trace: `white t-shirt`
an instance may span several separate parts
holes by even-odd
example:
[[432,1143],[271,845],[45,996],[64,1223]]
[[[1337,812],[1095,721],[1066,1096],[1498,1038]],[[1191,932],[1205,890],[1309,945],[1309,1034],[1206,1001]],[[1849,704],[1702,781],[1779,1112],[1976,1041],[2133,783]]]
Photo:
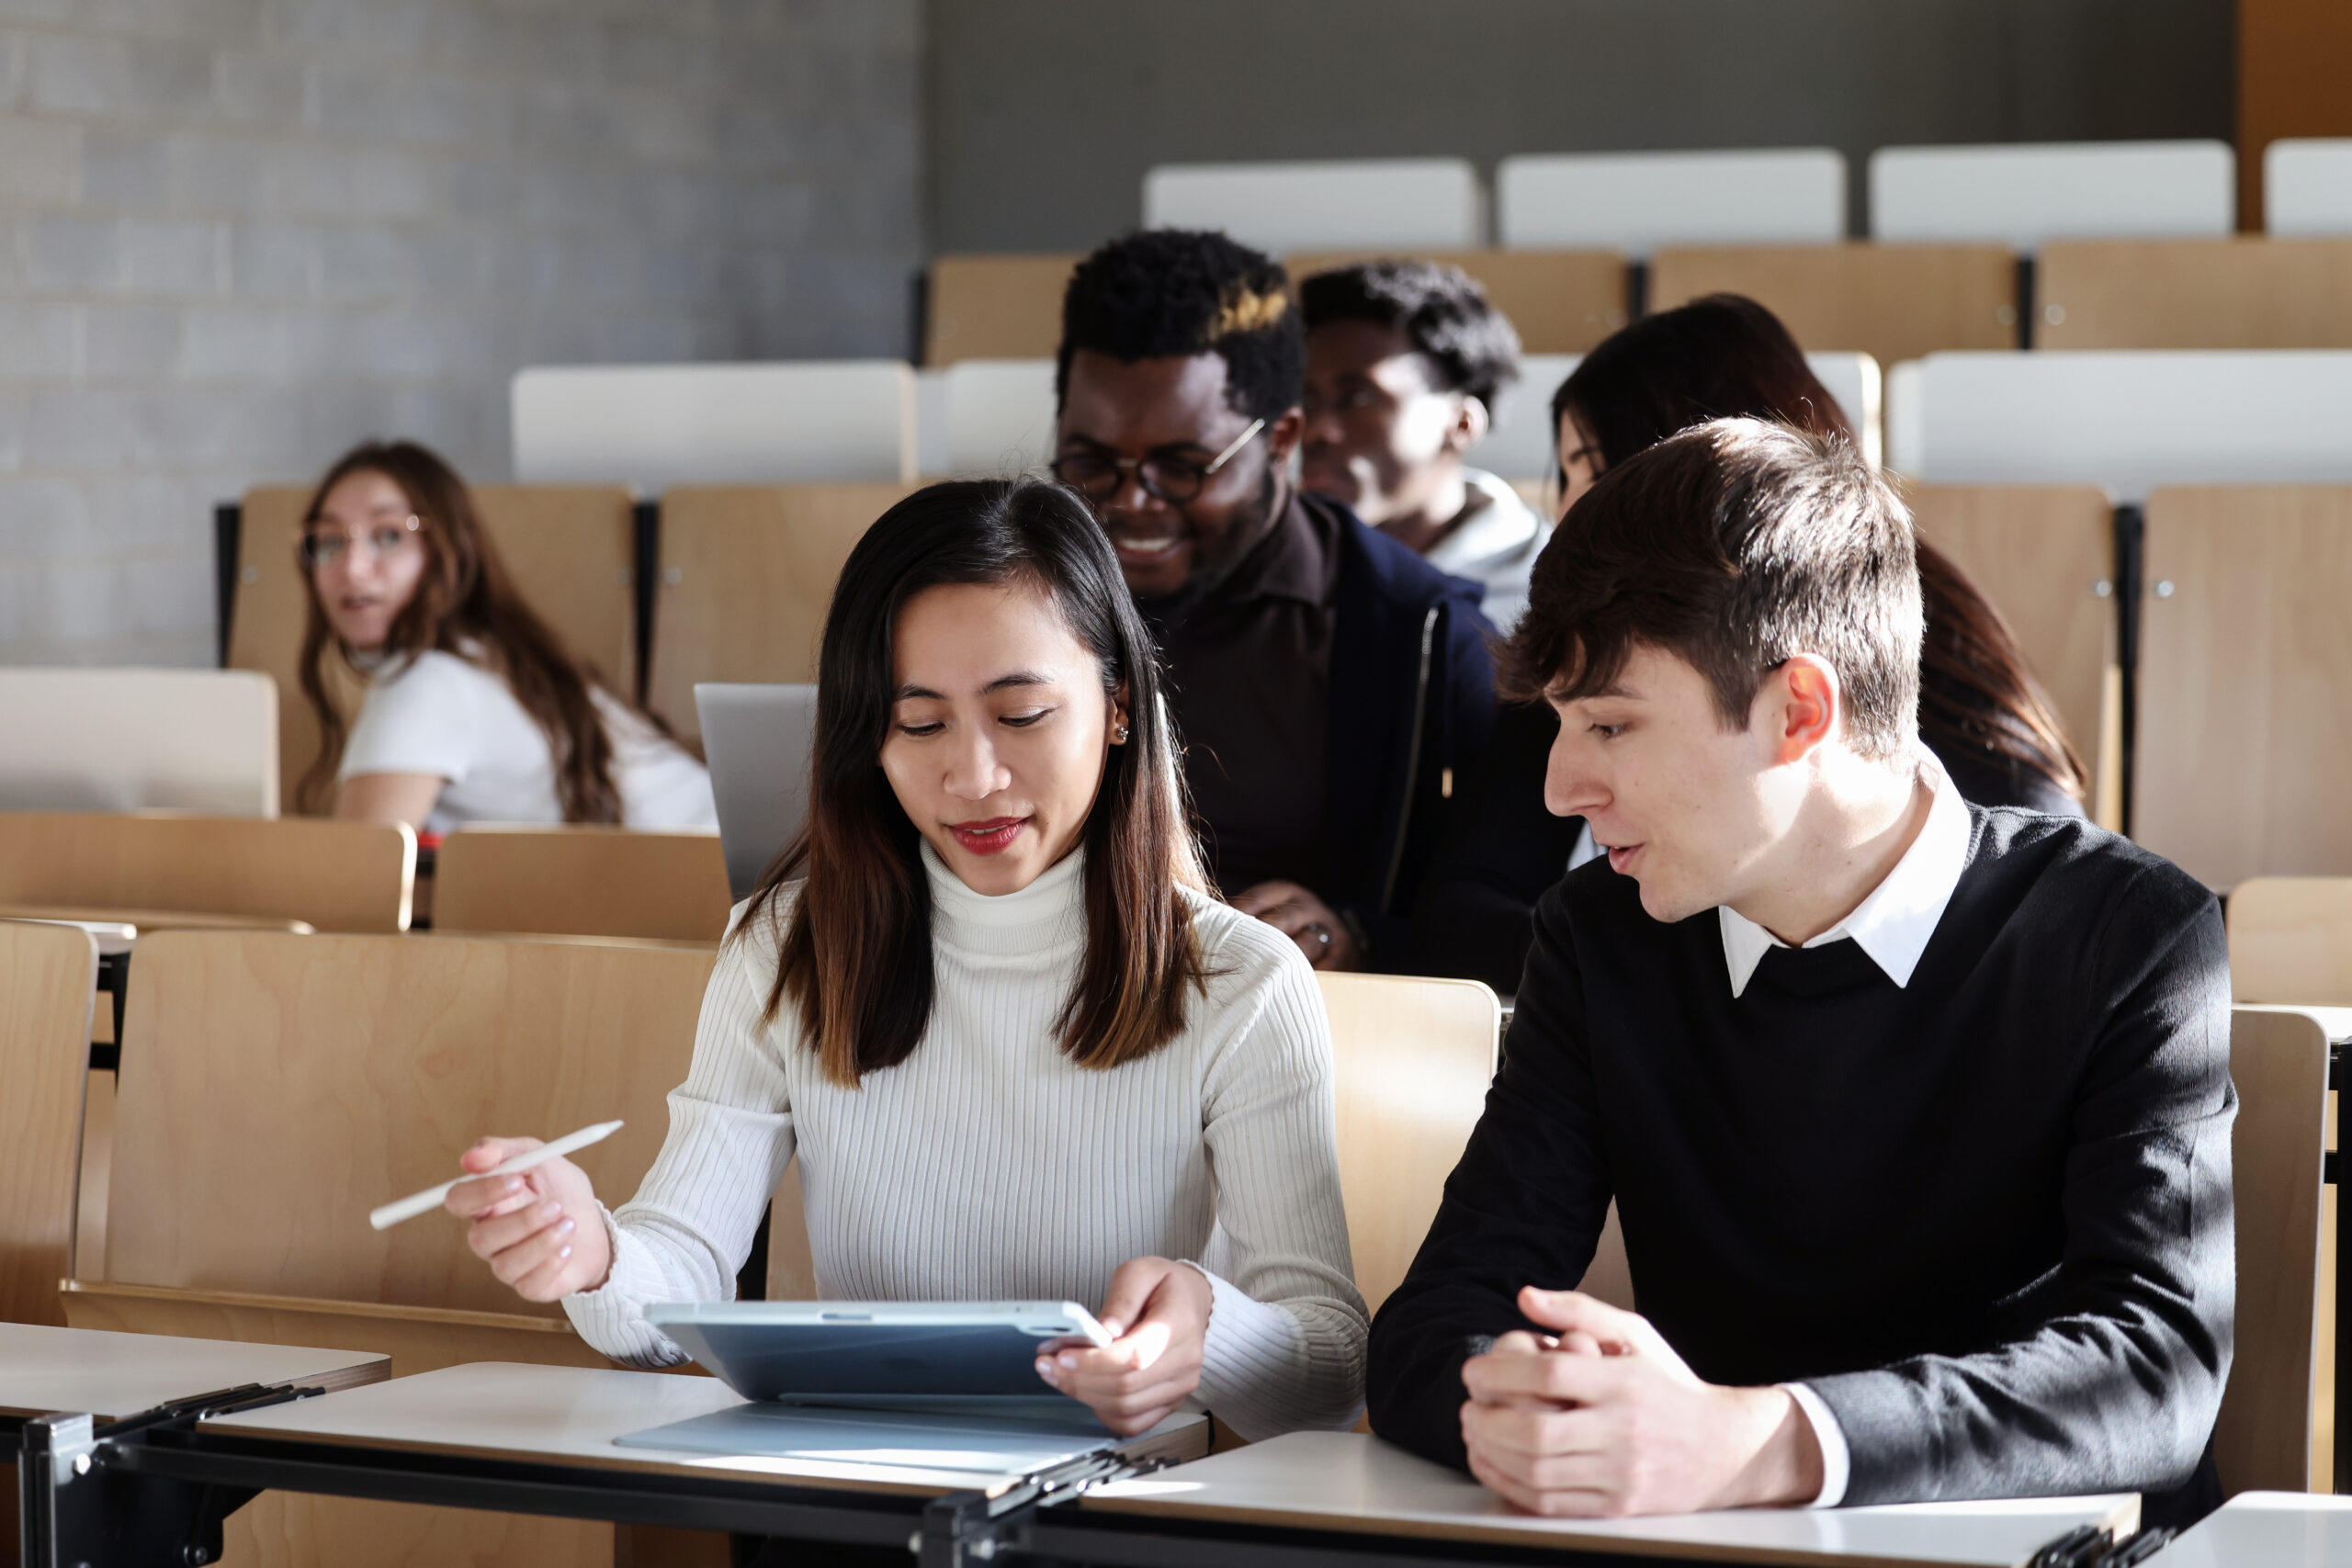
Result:
[[[548,738],[500,676],[454,653],[430,650],[373,677],[338,766],[338,780],[373,773],[431,774],[447,781],[424,828],[439,834],[469,823],[558,824],[563,819]],[[706,768],[690,755],[600,688],[592,693],[614,748],[613,773],[622,802],[624,826],[644,829],[716,828],[716,810]]]

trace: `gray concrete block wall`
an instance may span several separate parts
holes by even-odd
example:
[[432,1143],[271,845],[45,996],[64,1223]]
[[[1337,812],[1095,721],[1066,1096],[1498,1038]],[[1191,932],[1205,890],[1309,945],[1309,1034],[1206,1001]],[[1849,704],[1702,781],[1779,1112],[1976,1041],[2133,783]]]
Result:
[[209,663],[215,645],[210,506],[258,482],[304,482],[360,437],[401,434],[427,441],[484,482],[507,477],[507,378],[523,364],[905,354],[922,242],[921,0],[0,0],[0,662]]

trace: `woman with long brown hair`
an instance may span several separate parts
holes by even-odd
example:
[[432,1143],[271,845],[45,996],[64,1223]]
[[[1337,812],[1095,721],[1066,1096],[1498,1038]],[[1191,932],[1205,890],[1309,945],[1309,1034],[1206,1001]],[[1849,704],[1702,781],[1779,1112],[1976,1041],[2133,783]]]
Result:
[[[1852,441],[1849,423],[1783,324],[1764,307],[1740,296],[1716,295],[1642,319],[1611,335],[1581,360],[1552,399],[1564,515],[1604,472],[1677,432],[1718,417],[1755,417]],[[1529,913],[1537,898],[1569,868],[1601,852],[1579,820],[1550,817],[1540,789],[1557,720],[1544,705],[1503,705],[1481,783],[1427,882],[1416,910],[1416,947],[1430,972],[1481,978],[1506,994],[1516,989],[1531,938]],[[1916,548],[1926,616],[1918,723],[1920,737],[1969,802],[2081,816],[2086,771],[1998,613],[1951,559],[1922,540]]]
[[[1351,1274],[1337,1174],[1328,1026],[1311,970],[1295,942],[1213,897],[1191,839],[1154,649],[1108,542],[1078,494],[1055,484],[970,481],[931,486],[890,508],[862,538],[842,570],[822,637],[808,822],[740,911],[713,976],[665,1148],[632,1202],[608,1216],[577,1166],[552,1160],[521,1181],[463,1182],[448,1199],[479,1254],[527,1300],[561,1300],[584,1337],[616,1358],[657,1366],[684,1358],[644,1316],[653,1302],[726,1298],[786,1166],[798,1156],[810,1252],[823,1295],[846,1300],[1072,1299],[1095,1303],[1114,1344],[1041,1358],[1038,1375],[1123,1434],[1142,1431],[1191,1401],[1249,1437],[1355,1420],[1368,1325]],[[528,1142],[487,1138],[466,1154],[465,1169],[484,1171]]]
[[[321,728],[321,750],[296,788],[299,807],[347,818],[401,821],[435,833],[469,821],[608,823],[647,828],[715,827],[712,795],[704,768],[569,649],[517,592],[460,477],[435,454],[413,442],[366,443],[345,454],[320,481],[305,512],[299,547],[308,607],[300,680]],[[334,660],[368,680],[358,715],[349,721],[329,690]]]

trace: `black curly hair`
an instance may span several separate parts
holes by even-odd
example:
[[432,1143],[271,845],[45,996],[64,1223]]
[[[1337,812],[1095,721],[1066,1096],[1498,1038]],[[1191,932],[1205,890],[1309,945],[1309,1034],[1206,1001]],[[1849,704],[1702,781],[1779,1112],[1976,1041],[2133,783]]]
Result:
[[1491,411],[1499,393],[1519,378],[1521,344],[1511,322],[1490,304],[1482,285],[1454,265],[1423,261],[1384,260],[1333,268],[1309,276],[1298,287],[1306,332],[1334,321],[1361,320],[1400,330],[1437,370],[1442,386],[1476,397]]
[[1103,245],[1077,265],[1065,294],[1056,385],[1057,405],[1066,399],[1071,358],[1080,350],[1102,353],[1130,364],[1145,358],[1188,357],[1214,351],[1227,363],[1228,405],[1242,415],[1272,422],[1299,404],[1304,373],[1304,332],[1287,274],[1276,261],[1216,231],[1164,229],[1136,231]]

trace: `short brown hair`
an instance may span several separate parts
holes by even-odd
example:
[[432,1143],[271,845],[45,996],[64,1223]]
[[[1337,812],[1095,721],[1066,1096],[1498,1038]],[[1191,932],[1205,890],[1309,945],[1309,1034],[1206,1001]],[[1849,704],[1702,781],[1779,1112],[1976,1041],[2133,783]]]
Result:
[[1638,644],[1678,655],[1709,681],[1724,728],[1743,729],[1764,675],[1796,652],[1816,653],[1837,669],[1846,695],[1847,741],[1864,756],[1893,757],[1916,739],[1923,615],[1911,516],[1896,495],[1845,440],[1745,418],[1697,424],[1610,468],[1560,523],[1532,570],[1529,607],[1499,654],[1503,694],[1520,700],[1589,697],[1613,682]]

